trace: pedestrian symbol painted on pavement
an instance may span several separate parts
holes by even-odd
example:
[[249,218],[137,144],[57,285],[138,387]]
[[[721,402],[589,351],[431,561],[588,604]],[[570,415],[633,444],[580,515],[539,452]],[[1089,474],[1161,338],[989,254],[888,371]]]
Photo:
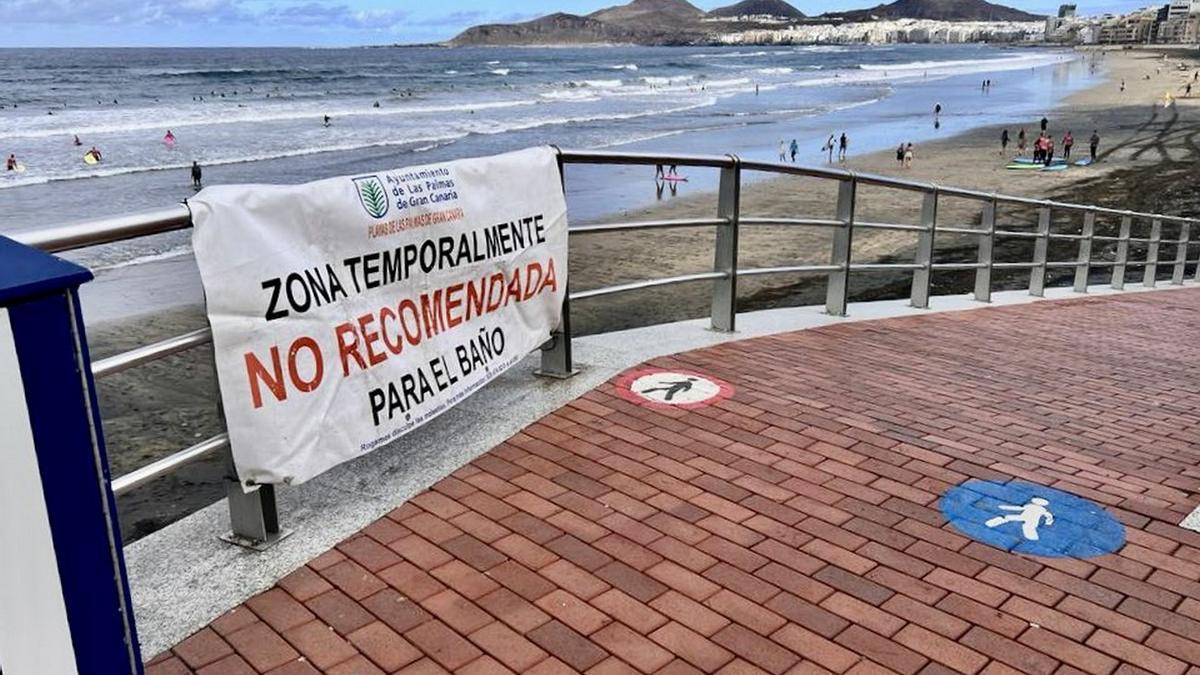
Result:
[[1002,504],[997,507],[1003,511],[1015,511],[1020,513],[1015,515],[995,516],[984,523],[989,528],[998,527],[1006,523],[1022,523],[1021,531],[1025,539],[1031,541],[1039,541],[1038,529],[1044,518],[1045,525],[1053,525],[1054,520],[1053,515],[1048,509],[1049,501],[1043,498],[1037,497],[1031,499],[1029,503],[1023,506]]
[[624,398],[640,405],[663,408],[682,408],[686,409],[708,406],[733,395],[733,386],[712,376],[686,370],[650,368],[631,371],[620,376],[616,382],[617,391]]
[[1100,505],[1065,491],[1015,480],[1007,482],[971,480],[947,490],[940,500],[940,510],[953,527],[970,537],[996,547],[1019,553],[1037,556],[1085,558],[1113,553],[1123,547],[1125,542],[1125,527]]

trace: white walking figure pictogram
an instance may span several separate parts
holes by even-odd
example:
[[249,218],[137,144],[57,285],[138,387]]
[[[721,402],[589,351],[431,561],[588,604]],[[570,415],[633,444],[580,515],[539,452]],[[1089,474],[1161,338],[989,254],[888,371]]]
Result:
[[996,516],[986,521],[985,525],[989,528],[994,528],[1007,523],[1022,523],[1022,532],[1026,540],[1035,541],[1039,540],[1038,528],[1044,519],[1046,526],[1053,525],[1054,519],[1053,515],[1047,508],[1050,502],[1044,498],[1036,497],[1023,506],[1018,506],[1002,504],[997,507],[1001,510],[1019,512],[1014,515]]

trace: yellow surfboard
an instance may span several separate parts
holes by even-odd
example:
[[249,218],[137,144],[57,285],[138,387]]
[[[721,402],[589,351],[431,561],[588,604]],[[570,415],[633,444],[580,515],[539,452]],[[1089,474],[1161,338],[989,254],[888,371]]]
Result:
[[90,151],[83,156],[83,162],[86,164],[93,165],[98,163],[98,159]]

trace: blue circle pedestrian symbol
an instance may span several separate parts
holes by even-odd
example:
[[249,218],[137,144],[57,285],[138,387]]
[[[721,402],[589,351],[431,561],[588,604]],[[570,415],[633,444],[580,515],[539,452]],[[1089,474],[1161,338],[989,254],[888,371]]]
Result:
[[1125,544],[1125,527],[1098,504],[1064,491],[1019,481],[1004,482],[971,480],[947,490],[940,500],[941,511],[947,520],[958,530],[970,537],[990,545],[1017,553],[1039,556],[1084,558],[1113,553]]

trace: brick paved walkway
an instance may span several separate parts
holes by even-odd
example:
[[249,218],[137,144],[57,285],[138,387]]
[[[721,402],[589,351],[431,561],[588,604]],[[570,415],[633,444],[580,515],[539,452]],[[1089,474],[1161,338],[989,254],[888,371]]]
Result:
[[[734,397],[707,409],[659,411],[617,397],[610,382],[538,422],[153,661],[149,674],[457,672],[831,672],[1105,674],[1200,675],[1200,535],[1176,527],[1200,492],[1200,289],[1087,299],[851,324],[726,344],[652,362],[716,375],[737,387]],[[936,505],[942,491],[971,477],[1045,483],[1102,503],[1127,526],[1127,545],[1117,554],[1080,560],[1022,557],[969,540],[946,524]]]

